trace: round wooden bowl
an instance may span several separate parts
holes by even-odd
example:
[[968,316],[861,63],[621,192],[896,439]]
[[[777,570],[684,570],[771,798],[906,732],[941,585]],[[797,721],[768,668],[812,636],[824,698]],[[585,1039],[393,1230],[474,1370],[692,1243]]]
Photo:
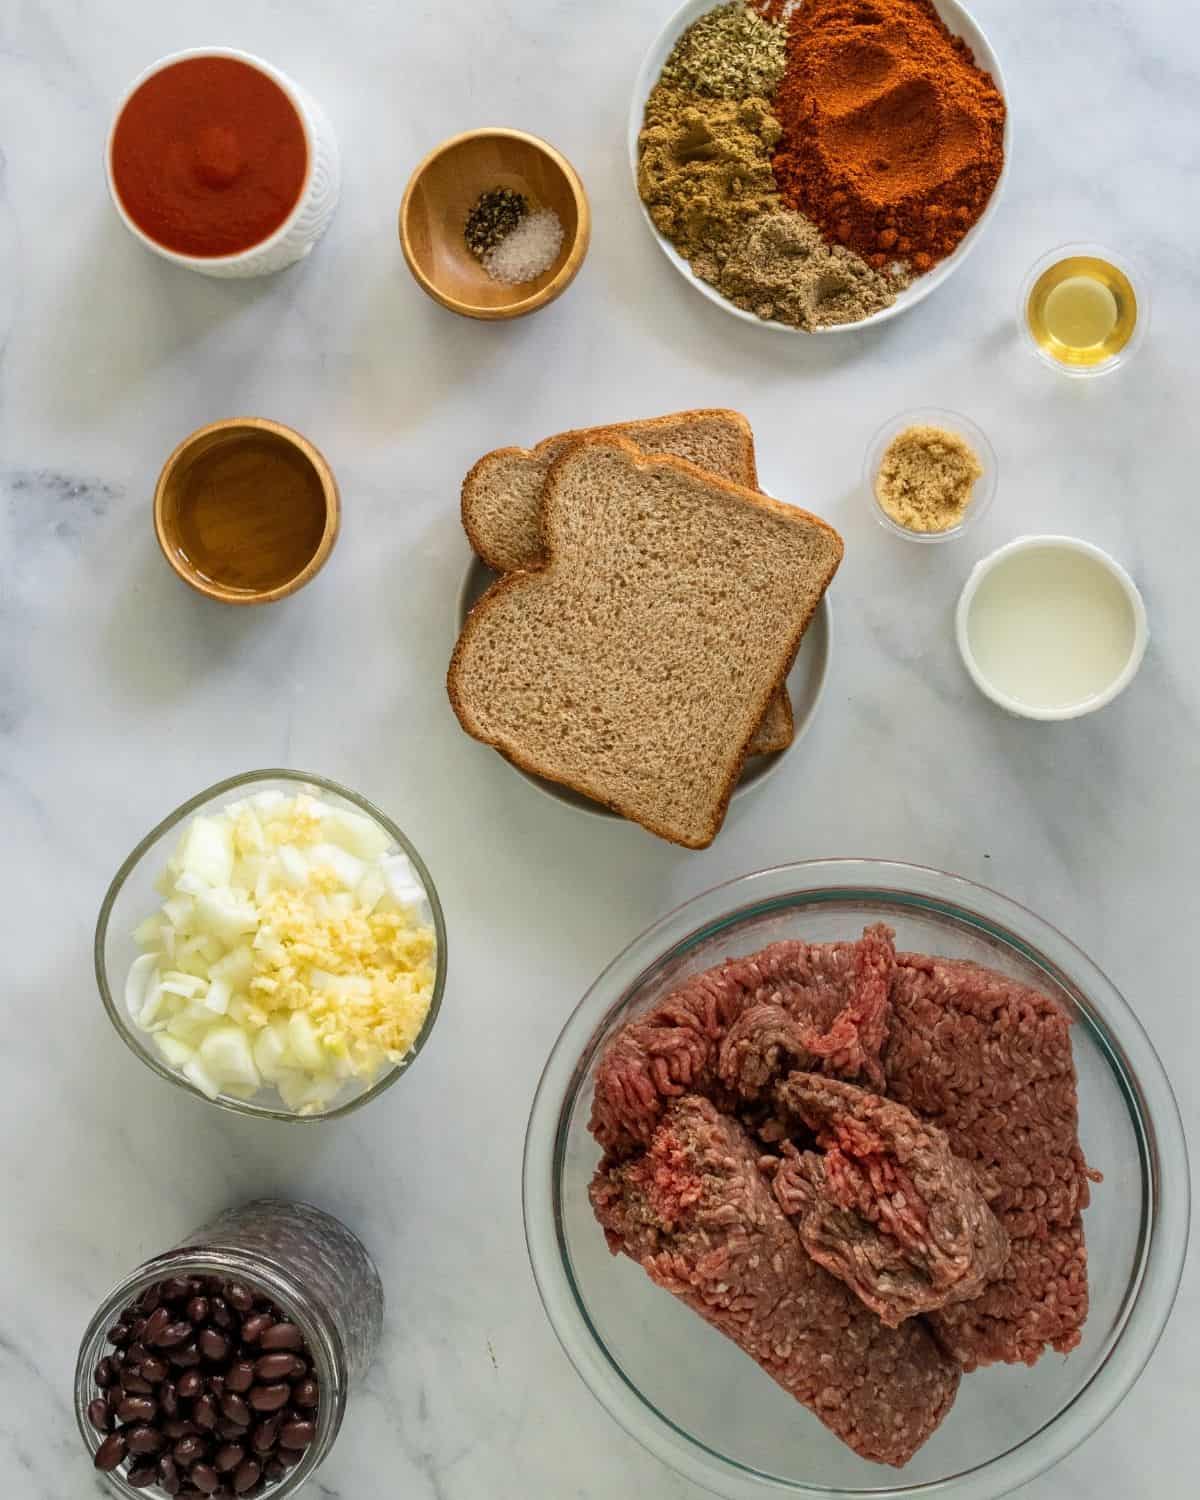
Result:
[[[570,163],[553,147],[533,135],[513,129],[485,128],[458,135],[441,144],[416,167],[405,192],[399,215],[399,233],[405,259],[416,281],[431,298],[455,313],[487,321],[521,317],[543,307],[561,295],[575,278],[587,253],[590,236],[590,209],[583,185]],[[513,287],[491,279],[466,245],[463,233],[467,217],[481,193],[502,186],[523,194],[535,206],[554,210],[564,230],[563,244],[555,262],[539,278]]]
[[[321,452],[297,431],[261,417],[221,420],[200,428],[183,440],[166,461],[157,483],[154,498],[154,518],[157,540],[170,566],[186,584],[208,597],[229,605],[265,604],[295,593],[315,576],[330,556],[340,525],[340,496],[333,473]],[[233,462],[223,464],[220,513],[209,526],[206,539],[210,551],[220,556],[222,566],[206,573],[189,554],[182,532],[181,514],[197,464],[221,448]],[[286,507],[267,482],[279,474],[270,450],[277,445],[305,478],[315,479],[323,518],[311,544],[298,549]],[[257,586],[250,580],[265,573],[273,576],[270,586]]]

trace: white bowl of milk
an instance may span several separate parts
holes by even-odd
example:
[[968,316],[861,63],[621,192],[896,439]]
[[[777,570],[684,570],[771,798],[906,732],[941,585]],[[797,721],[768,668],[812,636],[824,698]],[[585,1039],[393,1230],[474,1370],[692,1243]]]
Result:
[[1088,542],[1064,536],[1027,536],[1011,542],[977,563],[963,588],[956,613],[957,641],[965,666],[979,690],[1010,714],[1042,721],[1064,720],[1092,713],[1113,701],[1133,679],[1143,659],[1149,635],[1143,598],[1125,569],[1104,551]]

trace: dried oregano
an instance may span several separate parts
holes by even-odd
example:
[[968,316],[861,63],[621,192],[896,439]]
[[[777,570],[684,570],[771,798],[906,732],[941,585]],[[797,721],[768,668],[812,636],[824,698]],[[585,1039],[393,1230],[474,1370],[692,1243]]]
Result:
[[678,40],[661,73],[660,82],[708,97],[742,99],[750,97],[771,97],[783,74],[786,62],[786,34],[782,28],[767,22],[736,0],[702,16]]

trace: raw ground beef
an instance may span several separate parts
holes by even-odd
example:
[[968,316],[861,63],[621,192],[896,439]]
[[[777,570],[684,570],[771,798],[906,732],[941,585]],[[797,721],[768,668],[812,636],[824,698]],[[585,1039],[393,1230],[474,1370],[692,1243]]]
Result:
[[815,1132],[818,1151],[800,1151],[788,1140],[774,1165],[773,1192],[786,1213],[797,1222],[801,1241],[813,1260],[844,1282],[884,1323],[894,1327],[917,1314],[975,1298],[1004,1265],[1009,1247],[1005,1233],[985,1200],[972,1165],[952,1154],[946,1132],[923,1122],[906,1107],[855,1086],[809,1073],[795,1072],[774,1090],[780,1112]]
[[1034,1363],[1048,1344],[1063,1354],[1077,1346],[1088,1308],[1086,1257],[1080,1213],[1089,1201],[1089,1174],[1078,1140],[1077,1091],[1067,1015],[1051,999],[1004,976],[971,963],[906,954],[899,957],[891,989],[892,1021],[884,1058],[888,1094],[947,1131],[953,1151],[976,1166],[992,1207],[1010,1239],[1010,1256],[1000,1276],[975,1302],[942,1309],[930,1318],[937,1337],[967,1371],[998,1361]]
[[[1078,1142],[1076,1081],[1066,1014],[1049,997],[975,964],[894,952],[890,929],[877,925],[857,943],[778,943],[695,976],[612,1038],[598,1068],[590,1127],[606,1153],[593,1183],[592,1203],[614,1251],[622,1250],[729,1336],[861,1455],[900,1465],[933,1430],[954,1397],[942,1360],[968,1371],[997,1361],[1034,1363],[1048,1346],[1065,1353],[1077,1346],[1089,1303],[1081,1212],[1088,1203],[1090,1174]],[[872,1088],[840,1090],[837,1080]],[[941,1352],[931,1363],[930,1334]]]
[[886,1035],[887,995],[894,958],[890,931],[882,926],[867,930],[861,942],[811,945],[800,942],[778,942],[747,958],[734,959],[689,979],[651,1012],[627,1025],[610,1043],[597,1076],[590,1129],[607,1152],[626,1152],[647,1144],[666,1102],[689,1091],[717,1098],[724,1108],[758,1098],[779,1077],[797,1066],[882,1084],[880,1054]]
[[851,1292],[809,1259],[758,1167],[758,1151],[742,1126],[702,1098],[688,1094],[666,1106],[645,1153],[631,1161],[609,1160],[598,1170],[591,1189],[592,1204],[612,1247],[639,1262],[655,1282],[672,1292],[728,1337],[862,1457],[901,1467],[936,1428],[953,1402],[961,1372],[917,1319],[889,1329],[861,1305]]

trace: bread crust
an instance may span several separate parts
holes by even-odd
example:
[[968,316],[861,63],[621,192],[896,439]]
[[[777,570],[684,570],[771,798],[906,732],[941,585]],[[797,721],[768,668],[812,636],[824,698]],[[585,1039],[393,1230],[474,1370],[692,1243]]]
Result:
[[463,729],[472,737],[491,746],[527,773],[551,780],[607,807],[665,840],[687,848],[700,849],[710,846],[723,824],[732,795],[766,705],[785,682],[806,630],[844,555],[844,543],[835,529],[817,516],[714,475],[676,456],[648,455],[624,438],[594,435],[575,444],[556,459],[549,472],[542,515],[543,539],[552,543],[554,513],[560,503],[559,486],[560,473],[582,447],[602,447],[621,453],[636,469],[680,472],[793,524],[798,517],[824,531],[834,544],[832,561],[803,620],[794,626],[781,671],[766,687],[746,717],[746,730],[725,768],[723,785],[706,828],[694,838],[684,837],[577,782],[551,774],[546,768],[525,757],[517,745],[487,734],[475,720],[457,685],[459,667],[475,633],[491,608],[508,593],[539,584],[555,565],[551,549],[540,567],[502,575],[477,602],[465,622],[451,658],[447,676],[447,690],[451,705]]
[[651,431],[686,421],[724,420],[741,429],[745,439],[746,486],[756,490],[758,483],[755,446],[751,426],[744,414],[728,408],[688,409],[658,417],[570,430],[546,438],[532,448],[502,447],[483,455],[470,469],[464,479],[460,494],[460,511],[463,528],[476,554],[494,571],[502,573],[510,571],[488,551],[487,538],[479,532],[472,507],[474,489],[481,473],[499,459],[537,459],[552,445],[583,441],[615,439],[624,441],[623,433]]
[[[464,478],[460,494],[460,512],[463,528],[474,551],[489,568],[501,575],[512,570],[490,551],[487,529],[479,526],[474,502],[481,478],[492,467],[505,461],[538,460],[551,447],[564,444],[564,452],[579,442],[612,439],[631,441],[631,436],[689,422],[721,421],[737,428],[743,436],[743,471],[740,482],[752,490],[759,486],[753,430],[744,414],[729,408],[700,408],[667,414],[659,417],[571,430],[548,437],[530,449],[513,446],[493,450],[479,459]],[[765,729],[766,715],[757,732],[751,753],[757,756],[782,752],[792,744],[795,736],[795,719],[786,685],[779,695],[783,726],[773,733]],[[545,562],[545,548],[543,543],[541,561]]]

